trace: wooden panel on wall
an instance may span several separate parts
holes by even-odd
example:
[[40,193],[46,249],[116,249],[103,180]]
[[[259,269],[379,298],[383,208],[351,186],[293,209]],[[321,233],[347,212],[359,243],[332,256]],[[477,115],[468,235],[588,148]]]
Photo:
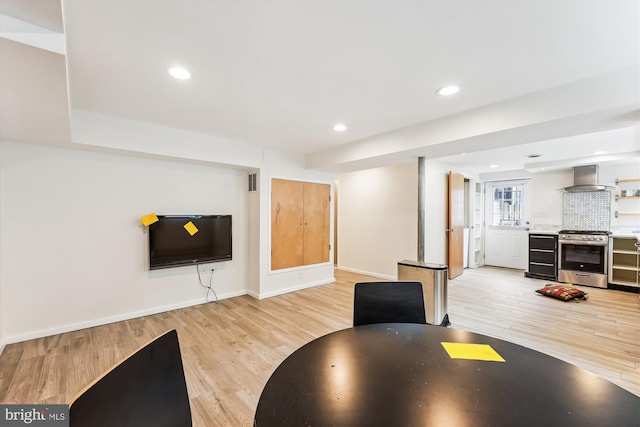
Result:
[[303,182],[273,179],[272,183],[271,218],[271,269],[275,270],[303,265],[303,212],[304,190]]
[[330,185],[326,184],[310,183],[306,182],[304,185],[304,265],[321,263],[329,261],[330,249]]

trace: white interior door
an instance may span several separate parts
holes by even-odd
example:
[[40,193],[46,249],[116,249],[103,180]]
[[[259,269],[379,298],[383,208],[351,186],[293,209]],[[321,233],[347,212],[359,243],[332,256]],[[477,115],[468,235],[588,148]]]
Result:
[[486,184],[485,218],[486,222],[485,237],[485,265],[521,269],[526,269],[528,262],[528,229],[531,207],[530,184],[529,180],[518,180],[516,181],[506,181],[490,182]]

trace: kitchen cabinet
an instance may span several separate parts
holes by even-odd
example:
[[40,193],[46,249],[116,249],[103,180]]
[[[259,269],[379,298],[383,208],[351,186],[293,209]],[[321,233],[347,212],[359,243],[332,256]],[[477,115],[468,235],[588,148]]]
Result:
[[637,247],[638,241],[636,237],[611,237],[610,248],[610,256],[609,283],[626,286],[639,287],[640,279],[640,252]]
[[537,234],[533,233],[529,235],[529,257],[528,270],[525,276],[534,278],[551,280],[556,281],[557,277],[558,251],[558,236],[554,234]]

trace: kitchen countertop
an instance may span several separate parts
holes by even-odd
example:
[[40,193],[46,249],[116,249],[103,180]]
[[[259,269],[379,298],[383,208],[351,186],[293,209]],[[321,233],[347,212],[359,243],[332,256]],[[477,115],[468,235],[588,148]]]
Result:
[[559,224],[549,224],[539,223],[537,224],[532,224],[529,230],[529,234],[542,234],[557,235],[562,228]]
[[[636,238],[639,243],[640,241],[640,232],[620,231],[614,230],[610,236],[614,238]],[[528,231],[529,234],[558,235],[560,230],[542,229],[533,229],[533,228]]]
[[529,230],[529,234],[558,234],[560,231],[560,229],[552,228],[554,229],[548,228],[530,228]]
[[531,229],[527,232],[530,234],[540,234],[557,235],[559,234],[559,230],[536,229]]
[[626,232],[619,232],[613,231],[611,237],[616,238],[636,238],[639,243],[640,241],[640,233]]

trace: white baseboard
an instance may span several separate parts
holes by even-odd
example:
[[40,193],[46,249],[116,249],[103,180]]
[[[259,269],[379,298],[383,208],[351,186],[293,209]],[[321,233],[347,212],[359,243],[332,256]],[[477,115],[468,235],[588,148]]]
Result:
[[[30,332],[25,334],[21,334],[8,337],[4,342],[0,344],[0,350],[4,350],[5,345],[24,341],[98,326],[155,314],[202,304],[207,303],[201,298],[193,300],[139,311],[126,313],[57,327]],[[266,293],[258,293],[246,290],[231,292],[217,297],[220,300],[231,298],[244,295],[248,295],[259,300],[317,286],[335,282],[335,278],[322,280]],[[372,274],[363,272],[362,274],[374,275]]]
[[259,300],[260,298],[260,294],[253,291],[247,291],[247,295],[248,295],[254,298]]
[[6,346],[7,345],[3,342],[0,342],[0,356],[1,356]]
[[[131,312],[72,324],[46,329],[36,331],[9,337],[0,345],[0,354],[6,345],[33,339],[84,329],[136,318],[160,313],[207,303],[201,298],[175,304],[152,308],[135,312]],[[239,296],[246,295],[248,291],[236,291],[217,296],[221,300]]]
[[347,267],[337,266],[336,269],[354,273],[366,275],[383,279],[390,280],[397,280],[397,276],[392,276],[382,275],[378,273],[371,272],[355,269],[349,268]]
[[317,281],[318,282],[307,283],[300,285],[265,293],[261,293],[257,295],[254,293],[250,293],[248,294],[258,299],[264,299],[280,295],[313,287],[326,284],[335,282],[335,278],[330,278],[332,279]]

